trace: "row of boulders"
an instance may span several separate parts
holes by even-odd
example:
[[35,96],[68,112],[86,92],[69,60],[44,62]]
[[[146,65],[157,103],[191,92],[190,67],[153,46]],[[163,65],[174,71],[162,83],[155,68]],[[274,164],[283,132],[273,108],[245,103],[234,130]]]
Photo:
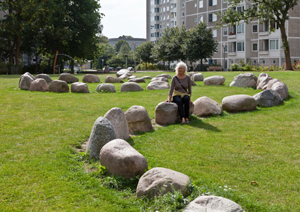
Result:
[[[189,193],[190,178],[185,174],[169,169],[159,167],[153,168],[144,173],[144,171],[148,169],[148,164],[146,158],[125,141],[129,136],[129,130],[149,131],[152,127],[148,113],[142,106],[133,106],[124,113],[122,109],[118,108],[113,108],[106,113],[104,117],[99,117],[94,124],[91,133],[88,143],[87,148],[91,158],[96,158],[100,160],[101,165],[105,166],[108,173],[116,175],[122,176],[128,179],[141,174],[136,190],[137,197],[145,197],[152,198],[156,196],[163,195],[174,190],[179,191],[186,197]],[[221,197],[209,196],[208,197],[200,196],[189,204],[185,210],[186,211],[196,211],[203,208],[222,211],[243,211],[239,205],[230,200]]]

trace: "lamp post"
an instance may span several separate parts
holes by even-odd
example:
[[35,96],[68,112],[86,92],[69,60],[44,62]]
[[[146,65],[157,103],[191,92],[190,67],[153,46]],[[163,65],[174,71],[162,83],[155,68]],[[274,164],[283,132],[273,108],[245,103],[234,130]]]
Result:
[[132,43],[132,44],[134,47],[134,73],[136,69],[136,65],[135,54],[135,43]]
[[103,71],[104,63],[104,59],[102,59],[102,69]]
[[224,72],[226,68],[225,65],[225,51],[226,43],[221,44],[223,45],[223,49],[224,61]]

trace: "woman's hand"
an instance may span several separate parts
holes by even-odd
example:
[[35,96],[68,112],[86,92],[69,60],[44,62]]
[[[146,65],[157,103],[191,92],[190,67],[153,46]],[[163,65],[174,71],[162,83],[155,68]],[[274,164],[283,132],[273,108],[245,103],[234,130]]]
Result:
[[193,105],[193,103],[190,99],[189,101],[191,106]]

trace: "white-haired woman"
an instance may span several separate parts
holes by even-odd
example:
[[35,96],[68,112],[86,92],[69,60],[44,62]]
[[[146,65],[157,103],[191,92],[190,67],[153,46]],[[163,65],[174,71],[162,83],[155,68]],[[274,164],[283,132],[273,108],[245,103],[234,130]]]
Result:
[[[169,92],[169,96],[167,102],[175,102],[178,106],[178,110],[180,115],[181,121],[182,124],[187,123],[189,123],[189,113],[190,103],[192,103],[190,99],[191,97],[191,80],[189,76],[187,74],[187,67],[185,63],[183,62],[179,62],[176,66],[175,71],[176,69],[176,74],[173,78],[171,83],[171,87]],[[185,107],[185,109],[183,109],[183,104]]]

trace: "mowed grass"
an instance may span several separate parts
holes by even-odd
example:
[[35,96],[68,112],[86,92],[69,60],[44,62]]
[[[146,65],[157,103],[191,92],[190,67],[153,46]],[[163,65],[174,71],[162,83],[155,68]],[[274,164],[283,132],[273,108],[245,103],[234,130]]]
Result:
[[[103,179],[96,174],[87,172],[85,161],[75,148],[88,138],[95,120],[113,107],[120,107],[125,111],[133,105],[140,105],[146,108],[151,118],[154,119],[157,104],[167,99],[168,90],[162,90],[134,92],[120,92],[121,84],[115,84],[117,93],[96,93],[97,84],[88,84],[91,93],[87,94],[36,92],[23,91],[18,89],[19,76],[0,76],[0,211],[139,211],[149,207],[149,211],[156,211],[156,206],[143,200],[138,200],[130,189],[120,191],[103,186]],[[189,125],[176,124],[157,128],[153,131],[132,137],[130,144],[145,156],[150,167],[164,167],[181,172],[189,176],[196,186],[205,187],[205,191],[232,199],[240,204],[247,211],[300,211],[300,168],[300,106],[300,72],[267,72],[271,77],[277,78],[286,83],[289,89],[290,98],[281,106],[269,108],[258,107],[256,111],[232,114],[225,112],[222,116],[210,117],[203,119],[193,116]],[[222,74],[226,79],[225,86],[204,86],[203,82],[197,82],[197,86],[192,87],[192,101],[205,95],[221,104],[223,98],[230,95],[239,94],[253,95],[261,91],[248,88],[229,87],[230,83],[239,72],[203,72],[204,77]],[[134,73],[138,76],[155,76],[163,72]],[[145,89],[150,80],[139,84]],[[107,75],[99,75],[102,83]],[[58,75],[53,75],[51,79],[58,79]],[[83,75],[76,76],[81,80]],[[256,77],[260,74],[255,72]]]

